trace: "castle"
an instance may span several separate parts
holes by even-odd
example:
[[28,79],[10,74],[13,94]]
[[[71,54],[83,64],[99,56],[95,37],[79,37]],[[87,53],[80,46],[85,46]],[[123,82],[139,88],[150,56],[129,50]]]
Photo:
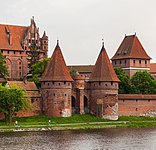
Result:
[[[31,99],[31,101],[35,108],[32,112],[18,112],[19,116],[37,115],[42,113],[50,116],[59,117],[70,117],[73,113],[77,113],[81,114],[90,113],[102,118],[113,120],[117,120],[119,116],[123,115],[126,116],[132,115],[133,116],[156,116],[156,95],[127,94],[118,94],[118,83],[120,82],[115,73],[113,67],[122,67],[125,71],[125,72],[131,76],[138,70],[146,70],[150,71],[150,58],[147,54],[136,35],[125,36],[125,37],[114,56],[112,58],[112,64],[108,56],[106,50],[103,44],[96,62],[95,66],[69,66],[67,67],[58,41],[47,67],[46,68],[44,74],[40,80],[41,84],[41,90],[40,92],[32,82],[14,81],[9,81],[7,85],[11,86],[17,84],[25,89]],[[12,42],[12,47],[8,39],[17,39],[12,36],[12,38],[8,37],[14,33],[15,33],[17,27],[13,27],[10,25],[0,25],[3,30],[3,34],[6,34],[7,44],[11,47],[1,48],[0,48],[7,60],[11,61],[11,68],[9,63],[5,63],[12,69],[8,70],[11,72],[10,80],[15,77],[20,77],[27,73],[26,67],[28,63],[25,66],[26,58],[26,52],[30,50],[29,47],[32,41],[37,43],[40,48],[40,58],[47,57],[48,43],[48,38],[45,33],[41,39],[35,24],[34,19],[31,19],[31,25],[27,29],[24,35],[23,27],[20,27],[23,37],[18,38],[18,44]],[[72,69],[79,72],[75,75],[71,76],[69,72]],[[17,44],[21,46],[22,50],[16,50],[12,48]],[[22,64],[22,66],[15,68],[16,64]],[[14,71],[19,73],[18,76],[14,75]],[[21,63],[17,62],[20,58]],[[3,43],[0,43],[0,46],[2,47]],[[21,73],[20,67],[21,67],[23,72]]]
[[24,26],[8,25],[0,24],[0,49],[2,53],[6,58],[6,64],[8,67],[9,75],[8,80],[21,79],[23,79],[24,75],[25,77],[29,71],[28,68],[28,63],[29,54],[31,50],[30,47],[34,44],[36,45],[39,52],[39,58],[41,59],[45,57],[47,57],[48,47],[48,35],[47,37],[45,32],[44,31],[42,38],[40,38],[39,29],[36,25],[35,21],[33,16],[31,20],[30,26]]

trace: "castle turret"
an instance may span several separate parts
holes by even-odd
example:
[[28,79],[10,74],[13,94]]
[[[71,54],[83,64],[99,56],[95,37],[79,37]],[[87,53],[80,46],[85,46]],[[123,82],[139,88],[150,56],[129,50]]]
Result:
[[124,69],[126,73],[130,76],[132,76],[138,71],[149,71],[150,69],[150,59],[151,59],[146,52],[139,40],[135,33],[134,35],[125,36],[125,37],[118,49],[114,56],[112,58],[112,63],[114,67],[120,67]]
[[44,57],[48,58],[47,57],[48,47],[48,35],[47,37],[45,30],[41,39],[40,38],[41,44],[41,50],[44,51]]
[[112,64],[111,64],[103,44],[102,48],[97,60],[94,68],[91,75],[89,80],[90,86],[90,111],[92,114],[96,114],[98,117],[105,118],[109,119],[114,120],[118,119],[118,84],[119,80],[116,75],[114,70]]
[[47,67],[46,68],[43,76],[41,79],[41,85],[42,89],[41,94],[42,92],[43,106],[43,110],[46,115],[57,117],[70,117],[72,113],[71,104],[71,94],[72,82],[73,80],[70,75],[67,67],[62,54],[58,41],[57,40],[57,44],[50,60]]

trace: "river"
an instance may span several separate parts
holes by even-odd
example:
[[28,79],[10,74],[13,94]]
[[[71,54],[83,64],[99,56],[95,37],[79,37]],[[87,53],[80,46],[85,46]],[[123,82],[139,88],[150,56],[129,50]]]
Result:
[[24,132],[4,133],[0,133],[0,150],[156,150],[156,128],[142,128],[140,129],[108,129],[88,130],[62,131],[30,132]]

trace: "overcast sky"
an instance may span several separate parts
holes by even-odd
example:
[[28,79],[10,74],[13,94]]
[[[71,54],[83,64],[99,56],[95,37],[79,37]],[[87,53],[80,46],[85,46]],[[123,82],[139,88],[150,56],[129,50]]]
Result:
[[156,0],[1,0],[0,11],[1,9],[0,18],[0,24],[9,24],[22,25],[26,26],[30,25],[30,18],[34,15],[37,26],[40,28],[40,35],[42,35],[45,29],[49,38],[49,57],[50,57],[55,47],[57,38],[59,39],[61,48],[65,58],[67,64],[88,64],[86,65],[94,64],[97,58],[101,48],[101,39],[104,37],[105,47],[110,58],[113,56],[123,39],[125,35],[133,34],[136,33],[147,53],[153,58],[152,62],[156,62]]

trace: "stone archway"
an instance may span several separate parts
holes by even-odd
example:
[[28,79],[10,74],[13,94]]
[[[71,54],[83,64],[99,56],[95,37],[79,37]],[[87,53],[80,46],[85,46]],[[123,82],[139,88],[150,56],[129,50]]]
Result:
[[89,104],[88,99],[85,95],[84,98],[84,112],[85,114],[89,113]]
[[72,114],[75,114],[76,112],[76,100],[74,96],[71,97],[72,101]]

